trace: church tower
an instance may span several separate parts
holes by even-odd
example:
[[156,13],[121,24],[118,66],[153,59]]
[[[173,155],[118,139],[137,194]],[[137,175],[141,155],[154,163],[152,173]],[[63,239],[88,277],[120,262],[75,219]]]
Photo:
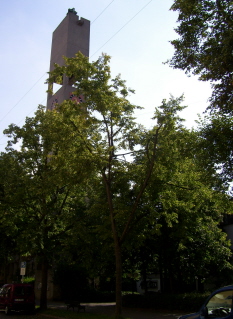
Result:
[[[54,62],[62,66],[64,63],[62,56],[65,56],[69,58],[74,57],[76,53],[80,52],[89,57],[90,28],[90,21],[78,16],[74,8],[72,9],[68,9],[68,12],[66,16],[63,20],[58,26],[53,33],[51,53],[50,66],[50,71],[53,71],[54,67]],[[52,95],[48,93],[47,104],[47,109],[51,110],[54,108],[56,103],[61,103],[65,100],[70,99],[72,96],[73,87],[68,78],[64,77],[62,85],[59,90]]]

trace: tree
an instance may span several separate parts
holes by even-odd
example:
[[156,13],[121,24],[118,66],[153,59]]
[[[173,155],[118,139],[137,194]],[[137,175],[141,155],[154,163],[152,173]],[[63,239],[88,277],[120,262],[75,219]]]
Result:
[[[181,100],[171,99],[170,103],[164,102],[160,109],[158,108],[155,113],[156,125],[152,130],[147,130],[141,126],[136,124],[133,117],[133,112],[137,107],[129,102],[127,97],[132,90],[126,88],[125,82],[118,76],[112,79],[109,64],[109,59],[108,55],[103,55],[95,62],[89,63],[87,58],[78,52],[75,58],[64,58],[66,65],[62,66],[55,65],[54,71],[50,72],[48,83],[61,82],[63,75],[74,79],[75,85],[74,94],[78,96],[82,94],[86,100],[82,103],[67,107],[67,103],[57,106],[57,111],[63,113],[68,126],[74,127],[72,136],[83,140],[87,153],[87,157],[92,163],[101,178],[99,182],[101,184],[104,204],[101,208],[100,215],[104,219],[105,213],[109,214],[105,224],[110,226],[114,245],[116,272],[116,316],[120,316],[121,312],[122,259],[122,248],[128,236],[139,220],[147,215],[148,211],[139,209],[142,204],[143,195],[149,183],[157,157],[158,149],[162,148],[163,136],[169,135],[170,131],[175,129],[180,120],[175,114],[184,108],[180,105]],[[81,130],[76,122],[76,117],[80,117],[82,112],[85,116],[86,130]],[[135,158],[138,153],[142,154],[140,159]]]
[[[181,125],[174,130],[171,129],[168,135],[162,139],[161,147],[158,151],[156,164],[153,171],[150,184],[144,196],[144,205],[155,211],[146,222],[137,229],[139,235],[135,241],[140,245],[140,237],[146,242],[153,242],[152,255],[156,256],[159,263],[162,291],[180,291],[189,283],[194,282],[195,277],[201,278],[208,277],[212,274],[214,269],[216,274],[232,268],[229,262],[232,255],[226,235],[219,226],[223,219],[225,213],[232,213],[231,197],[226,195],[227,187],[222,180],[212,162],[211,167],[207,156],[204,151],[204,144],[200,144],[200,132],[190,131]],[[219,266],[220,259],[224,262]]]
[[233,118],[221,112],[212,112],[212,114],[207,115],[202,119],[200,119],[198,124],[197,131],[199,135],[199,141],[197,147],[203,151],[199,153],[199,158],[209,171],[213,167],[218,173],[221,177],[221,182],[228,187],[230,182],[231,184],[233,177],[233,156],[232,152],[233,144],[232,140]]
[[232,104],[233,100],[232,93],[232,86],[233,64],[232,60],[233,40],[233,1],[225,0],[175,0],[171,8],[179,13],[178,20],[178,26],[175,30],[180,37],[171,42],[175,49],[175,53],[169,63],[174,68],[183,70],[188,74],[192,73],[199,76],[199,79],[203,81],[210,81],[212,85],[213,91],[211,100],[210,108],[215,109],[219,109],[227,113],[232,114]]
[[[155,251],[158,255],[160,272],[161,286],[162,292],[182,292],[187,291],[187,287],[195,287],[195,278],[204,283],[211,277],[217,277],[227,271],[232,270],[231,260],[232,254],[230,247],[230,243],[227,239],[227,234],[221,230],[219,226],[223,218],[223,214],[225,213],[224,206],[217,205],[218,199],[212,194],[212,201],[208,198],[207,194],[200,196],[201,192],[195,191],[196,195],[200,194],[195,200],[191,198],[187,206],[186,196],[177,196],[176,192],[170,190],[170,196],[174,195],[175,202],[169,210],[165,210],[158,221],[161,226],[159,232],[153,236],[158,239],[155,247]],[[173,216],[173,220],[168,223],[167,219]],[[206,198],[206,205],[204,205],[204,198]],[[219,260],[223,261],[219,266]],[[192,203],[193,209],[189,208]],[[166,198],[164,200],[166,204]]]
[[[8,234],[16,233],[18,248],[23,255],[39,256],[42,266],[42,283],[40,304],[42,309],[47,307],[47,273],[54,254],[62,242],[68,235],[74,224],[78,225],[76,231],[84,231],[82,224],[84,217],[85,198],[82,187],[83,178],[89,174],[87,167],[84,171],[83,167],[88,163],[80,159],[74,170],[69,168],[66,145],[63,141],[66,135],[64,126],[62,129],[63,139],[60,135],[61,125],[60,113],[52,112],[45,112],[44,108],[40,107],[33,118],[27,118],[22,128],[12,124],[4,131],[10,138],[6,152],[2,154],[1,163],[5,173],[1,175],[1,183],[4,193],[1,199],[0,211],[1,215],[1,224],[9,227]],[[14,147],[19,142],[21,146]],[[77,156],[81,155],[81,147],[80,152]]]
[[[231,269],[230,260],[232,254],[225,234],[219,227],[225,213],[232,213],[231,197],[226,194],[228,186],[224,184],[214,165],[208,167],[209,162],[207,153],[204,158],[203,145],[200,144],[200,137],[199,132],[189,131],[183,127],[178,131],[172,133],[170,137],[166,148],[163,150],[165,155],[161,160],[160,175],[155,171],[155,182],[161,185],[159,195],[155,197],[160,205],[155,209],[160,209],[160,215],[157,220],[158,225],[161,224],[160,232],[156,237],[161,239],[158,251],[160,262],[161,279],[163,278],[167,282],[166,289],[174,289],[175,283],[178,279],[180,290],[182,282],[186,283],[192,281],[195,277],[207,277],[211,272],[214,264],[218,265],[219,259],[224,260],[223,268],[217,266],[219,272],[225,269]],[[171,156],[166,156],[172,148]]]

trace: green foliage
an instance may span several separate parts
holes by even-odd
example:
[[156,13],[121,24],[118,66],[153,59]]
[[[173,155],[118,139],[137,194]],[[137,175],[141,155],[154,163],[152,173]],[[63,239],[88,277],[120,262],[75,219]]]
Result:
[[233,65],[232,60],[233,38],[233,34],[232,30],[233,26],[233,6],[232,1],[226,0],[203,0],[199,1],[187,0],[175,0],[171,8],[179,13],[178,20],[178,26],[175,30],[181,38],[171,41],[175,49],[174,55],[170,62],[172,67],[184,70],[188,73],[192,73],[199,76],[199,79],[203,81],[210,81],[212,84],[213,92],[211,100],[211,107],[223,110],[226,113],[232,113],[232,79]]
[[[155,164],[160,158],[160,153],[166,148],[173,133],[181,129],[181,119],[176,114],[183,109],[181,105],[182,97],[178,99],[171,97],[168,102],[164,100],[162,104],[155,112],[156,124],[152,130],[147,130],[135,122],[133,113],[137,106],[131,104],[126,98],[131,91],[126,86],[125,82],[118,76],[111,80],[109,57],[104,55],[95,62],[89,63],[86,57],[78,53],[75,58],[69,59],[65,58],[65,66],[56,66],[55,70],[51,72],[48,80],[50,84],[59,81],[60,73],[73,78],[76,88],[73,93],[85,95],[85,101],[79,105],[65,102],[57,108],[67,126],[71,128],[70,134],[73,139],[70,149],[76,150],[76,139],[84,144],[83,154],[91,163],[96,172],[101,179],[95,179],[99,184],[95,190],[91,187],[90,213],[98,214],[100,222],[96,229],[101,234],[102,240],[113,237],[114,248],[116,261],[117,303],[117,310],[120,303],[122,267],[121,260],[121,250],[131,232],[142,218],[147,215],[148,207],[142,204],[142,200],[152,175]],[[68,162],[72,165],[77,165],[75,157],[73,162]],[[97,200],[93,200],[93,191]]]
[[206,299],[209,295],[209,293],[205,293],[173,294],[154,293],[145,295],[139,295],[135,294],[129,295],[125,295],[123,298],[123,306],[126,307],[145,308],[149,308],[161,310],[180,311],[189,312],[187,313],[193,312],[197,312],[200,308]]
[[[231,196],[226,195],[227,189],[214,166],[207,166],[210,162],[200,141],[199,132],[189,131],[180,124],[174,128],[170,125],[167,135],[161,133],[157,153],[157,159],[153,171],[150,183],[144,195],[141,214],[144,208],[149,217],[145,223],[141,221],[131,237],[132,245],[127,248],[127,252],[134,262],[135,267],[139,267],[142,273],[146,271],[150,273],[152,268],[159,273],[164,283],[162,290],[186,291],[189,285],[193,285],[195,276],[199,278],[218,277],[228,270],[232,269],[231,262],[232,255],[229,242],[219,226],[225,213],[232,214]],[[142,157],[138,156],[137,162],[143,161]],[[219,268],[219,260],[223,261]]]
[[[9,231],[17,233],[17,242],[20,247],[22,252],[26,254],[45,254],[49,257],[56,246],[58,241],[62,239],[75,220],[80,217],[79,212],[81,213],[84,199],[80,188],[80,197],[77,197],[78,190],[73,182],[74,174],[60,157],[51,154],[52,149],[56,155],[58,152],[58,136],[55,134],[58,129],[60,124],[55,113],[44,112],[43,108],[39,108],[34,118],[27,118],[25,124],[22,128],[12,125],[4,132],[12,139],[8,143],[7,153],[2,154],[2,164],[4,169],[4,173],[1,177],[2,184],[4,187],[4,195],[1,201],[2,222],[6,222],[10,224]],[[13,149],[13,145],[19,140],[21,141],[21,146],[20,150]],[[79,179],[81,179],[81,172],[78,171]],[[33,235],[30,229],[34,229]],[[86,170],[82,175],[86,175]],[[62,148],[62,142],[59,147]],[[54,131],[52,135],[52,127]]]
[[214,112],[211,114],[205,116],[203,120],[200,119],[199,124],[197,130],[200,137],[199,142],[199,146],[202,150],[199,156],[203,163],[205,163],[207,169],[215,169],[221,177],[221,182],[228,187],[228,183],[232,181],[233,176],[232,167],[233,163],[232,152],[232,138],[233,120],[231,116],[223,114],[220,112]]
[[34,284],[35,280],[35,277],[26,277],[26,275],[23,279],[23,283]]
[[[54,112],[45,112],[44,107],[39,107],[34,117],[26,119],[25,124],[21,127],[12,124],[5,132],[10,139],[6,151],[1,157],[1,169],[3,173],[0,178],[0,183],[3,187],[4,193],[1,199],[0,213],[1,217],[1,225],[5,228],[8,235],[17,238],[17,251],[26,256],[39,256],[43,271],[47,272],[49,263],[53,262],[54,255],[63,241],[68,237],[70,229],[76,225],[76,231],[84,232],[85,226],[81,227],[84,214],[85,201],[84,184],[80,185],[80,182],[86,174],[90,174],[90,170],[83,168],[84,160],[80,160],[74,171],[68,162],[67,148],[64,142],[67,131],[61,120],[61,116]],[[42,297],[46,292],[47,283],[42,283]],[[18,148],[14,146],[20,141],[21,145]],[[47,275],[42,276],[47,280]]]

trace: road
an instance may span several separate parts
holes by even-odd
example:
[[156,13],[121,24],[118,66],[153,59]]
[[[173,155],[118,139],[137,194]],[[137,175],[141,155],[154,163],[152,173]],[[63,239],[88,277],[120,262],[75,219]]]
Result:
[[[177,319],[182,313],[175,312],[161,311],[156,311],[151,309],[133,308],[123,308],[123,317],[133,319]],[[93,313],[104,314],[112,316],[114,315],[115,305],[114,303],[86,303],[86,313]],[[29,315],[21,313],[15,313],[11,312],[10,319],[51,319],[51,317],[47,317],[41,314]],[[53,302],[48,304],[48,308],[53,308],[66,309],[66,306],[62,303],[57,302]],[[4,312],[5,311],[0,311],[0,319],[6,319],[7,317]],[[72,310],[66,310],[69,311],[74,311]]]

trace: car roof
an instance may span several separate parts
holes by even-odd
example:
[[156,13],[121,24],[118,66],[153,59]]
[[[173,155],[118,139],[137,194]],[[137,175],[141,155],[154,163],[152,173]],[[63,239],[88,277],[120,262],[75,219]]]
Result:
[[216,291],[223,291],[233,289],[233,285],[228,285],[230,286],[225,286],[215,290]]
[[227,285],[229,286],[225,286],[217,289],[213,291],[210,295],[208,299],[212,296],[216,294],[217,293],[229,290],[233,290],[233,285]]

